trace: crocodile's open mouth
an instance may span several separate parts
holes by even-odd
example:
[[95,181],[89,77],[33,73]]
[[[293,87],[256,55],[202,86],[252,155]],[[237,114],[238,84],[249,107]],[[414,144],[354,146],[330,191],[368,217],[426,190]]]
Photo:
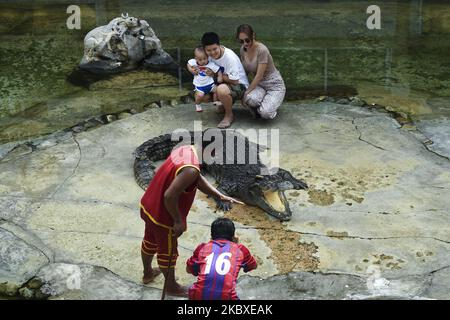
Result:
[[269,214],[282,221],[287,221],[291,219],[292,214],[290,210],[288,202],[285,196],[283,191],[279,190],[268,190],[262,192],[261,199],[263,201],[259,201],[258,205],[265,211]]
[[269,205],[275,210],[279,212],[284,212],[285,210],[285,205],[282,201],[279,193],[282,193],[279,191],[274,191],[276,192],[270,191],[265,191],[264,193],[263,191],[264,201]]

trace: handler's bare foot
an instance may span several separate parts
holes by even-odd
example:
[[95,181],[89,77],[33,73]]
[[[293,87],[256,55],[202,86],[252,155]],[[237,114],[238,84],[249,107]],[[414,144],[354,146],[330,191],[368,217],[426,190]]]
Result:
[[166,294],[169,295],[179,297],[188,297],[188,288],[177,284],[177,285],[171,288],[167,288],[166,290]]
[[146,275],[145,273],[142,279],[143,284],[147,284],[153,281],[157,276],[161,274],[161,272],[159,268],[154,268],[151,273],[150,273]]

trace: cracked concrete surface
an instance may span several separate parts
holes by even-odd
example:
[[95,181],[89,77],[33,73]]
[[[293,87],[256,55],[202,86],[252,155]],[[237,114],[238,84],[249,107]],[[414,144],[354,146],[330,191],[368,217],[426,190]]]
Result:
[[[290,191],[286,193],[293,213],[292,221],[280,223],[256,208],[237,206],[225,214],[235,220],[238,236],[257,258],[259,265],[257,270],[240,278],[238,290],[242,299],[273,299],[273,291],[280,293],[279,299],[449,298],[450,278],[450,221],[449,217],[450,161],[426,149],[424,133],[403,128],[387,114],[374,110],[325,102],[310,104],[287,103],[282,106],[278,118],[271,122],[254,120],[240,107],[236,108],[234,128],[279,129],[280,145],[279,165],[307,182],[310,187],[308,191]],[[13,292],[36,275],[46,284],[42,287],[55,298],[89,299],[93,298],[106,299],[113,287],[121,288],[114,297],[134,299],[157,299],[163,284],[161,277],[147,287],[141,285],[140,243],[144,227],[139,215],[138,204],[143,192],[133,180],[133,150],[147,139],[180,128],[193,129],[195,120],[202,121],[204,127],[214,127],[220,119],[209,105],[201,115],[193,112],[191,104],[155,109],[70,137],[66,134],[48,144],[43,139],[35,150],[4,147],[0,164],[0,235],[6,240],[1,242],[0,284],[3,292]],[[216,210],[213,201],[198,193],[188,220],[188,230],[180,239],[177,273],[180,282],[187,285],[196,280],[184,272],[184,263],[198,244],[209,239],[210,223],[223,213]],[[57,284],[71,276],[59,270],[81,270],[81,289],[73,290]],[[20,262],[21,269],[12,268]]]

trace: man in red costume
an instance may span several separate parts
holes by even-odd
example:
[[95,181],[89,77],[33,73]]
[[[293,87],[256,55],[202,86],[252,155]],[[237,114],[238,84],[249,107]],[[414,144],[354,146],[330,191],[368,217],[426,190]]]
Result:
[[[144,270],[143,283],[146,284],[152,281],[159,273],[163,273],[166,283],[166,293],[178,296],[187,296],[187,289],[176,282],[175,277],[175,266],[178,255],[177,246],[177,238],[187,229],[186,219],[195,197],[197,188],[206,194],[224,201],[243,204],[243,203],[222,194],[207,181],[200,173],[199,161],[195,147],[191,145],[186,145],[174,149],[171,154],[158,169],[149,186],[142,197],[140,207],[141,218],[145,221],[145,232],[141,248],[141,253]],[[154,254],[157,254],[157,261],[160,270],[151,267]]]

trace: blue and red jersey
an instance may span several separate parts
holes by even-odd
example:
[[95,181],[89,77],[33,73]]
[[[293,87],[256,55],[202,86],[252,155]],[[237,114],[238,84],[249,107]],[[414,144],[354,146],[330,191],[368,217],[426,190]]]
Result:
[[187,260],[187,270],[192,274],[198,277],[196,282],[189,288],[189,299],[194,300],[239,300],[236,291],[236,283],[239,271],[242,267],[244,272],[248,272],[258,267],[256,261],[245,246],[225,239],[216,239],[209,242],[200,244],[194,252],[192,257]]

